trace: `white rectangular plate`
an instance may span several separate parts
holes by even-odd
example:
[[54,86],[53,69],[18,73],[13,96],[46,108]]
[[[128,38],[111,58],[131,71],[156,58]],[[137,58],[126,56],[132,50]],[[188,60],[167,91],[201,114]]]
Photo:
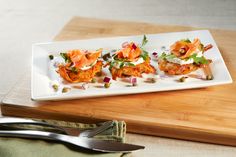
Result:
[[[51,100],[74,99],[93,97],[117,95],[141,93],[154,92],[185,89],[205,87],[223,84],[232,83],[232,79],[229,73],[217,46],[212,36],[208,30],[198,30],[200,31],[180,32],[173,33],[151,34],[146,35],[149,43],[145,46],[150,55],[154,52],[162,53],[161,47],[165,46],[167,48],[177,40],[189,38],[191,40],[198,37],[204,45],[208,44],[212,44],[214,47],[205,53],[206,58],[212,59],[211,67],[214,79],[209,81],[192,78],[188,78],[186,82],[182,83],[176,81],[182,76],[174,76],[170,77],[159,71],[158,66],[156,61],[152,60],[151,64],[156,68],[158,73],[157,80],[155,83],[149,83],[145,82],[146,76],[138,79],[138,86],[129,87],[129,83],[120,80],[116,81],[112,80],[110,88],[103,88],[103,83],[89,83],[89,88],[85,90],[76,88],[73,87],[82,85],[81,83],[75,84],[65,84],[56,72],[51,64],[48,56],[51,54],[57,55],[61,52],[73,49],[82,49],[95,50],[102,47],[106,52],[113,49],[119,49],[124,41],[132,41],[136,43],[141,43],[142,41],[143,35],[135,36],[118,37],[110,38],[104,38],[84,40],[57,42],[33,44],[32,53],[32,68],[31,91],[32,100]],[[59,89],[56,93],[52,87],[53,82],[59,82]],[[71,87],[70,91],[66,93],[62,93],[61,90],[64,87]],[[200,75],[204,75],[201,69],[200,69],[192,73]],[[105,74],[111,77],[108,68],[104,68],[103,70]]]

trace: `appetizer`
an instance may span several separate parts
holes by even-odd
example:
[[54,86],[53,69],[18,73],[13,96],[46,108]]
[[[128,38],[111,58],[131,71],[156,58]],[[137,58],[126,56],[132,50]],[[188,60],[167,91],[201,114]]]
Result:
[[71,83],[84,82],[91,82],[97,73],[101,73],[102,67],[102,61],[99,60],[100,55],[101,57],[102,49],[95,50],[97,51],[92,52],[80,50],[72,50],[68,51],[65,53],[60,53],[61,57],[64,59],[64,63],[60,63],[58,66],[58,70],[57,71],[60,76],[67,81]]
[[142,77],[143,72],[144,73],[156,73],[156,72],[155,68],[151,65],[150,64],[150,58],[148,54],[149,53],[145,51],[143,47],[147,43],[147,39],[145,35],[141,46],[133,42],[127,43],[129,42],[126,42],[122,44],[122,48],[116,51],[110,56],[110,60],[107,59],[107,56],[104,56],[105,60],[108,60],[108,63],[105,65],[109,65],[109,69],[112,75],[112,79],[115,80],[118,78],[129,77],[133,76],[134,77]]
[[170,51],[168,52],[163,52],[158,58],[159,69],[164,72],[171,75],[178,75],[187,74],[198,69],[209,65],[212,61],[208,59],[207,59],[203,56],[206,51],[212,48],[212,45],[210,44],[206,46],[204,46],[198,38],[197,38],[192,41],[188,39],[181,40],[176,42],[172,45],[170,47]]

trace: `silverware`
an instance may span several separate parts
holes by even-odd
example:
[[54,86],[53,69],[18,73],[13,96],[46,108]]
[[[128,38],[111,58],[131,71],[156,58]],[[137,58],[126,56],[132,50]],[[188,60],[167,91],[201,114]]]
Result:
[[62,132],[63,133],[68,135],[77,136],[87,137],[89,138],[93,137],[102,132],[106,130],[111,127],[112,127],[113,122],[111,121],[106,122],[102,125],[94,129],[82,131],[78,130],[80,129],[73,128],[69,128],[61,127],[44,122],[37,121],[30,119],[21,118],[7,117],[4,117],[0,118],[0,125],[8,126],[13,127],[10,125],[15,124],[21,124],[34,125],[45,126],[50,127]]
[[12,137],[31,138],[42,139],[58,141],[63,142],[77,146],[87,149],[103,152],[129,152],[146,148],[143,146],[135,145],[122,143],[111,141],[97,140],[89,138],[83,137],[78,137],[60,134],[48,132],[31,130],[18,130],[10,131],[6,130],[4,131],[0,131],[0,136],[8,137]]
[[106,122],[105,122],[100,126],[96,128],[89,130],[82,131],[79,135],[81,137],[86,137],[90,138],[95,136],[99,134],[112,127],[113,125],[113,121],[108,121]]

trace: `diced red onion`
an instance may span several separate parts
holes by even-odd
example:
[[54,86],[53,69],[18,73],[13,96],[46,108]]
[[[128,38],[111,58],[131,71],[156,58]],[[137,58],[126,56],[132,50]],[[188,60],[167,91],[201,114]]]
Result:
[[137,83],[137,78],[135,77],[131,77],[130,80],[131,83]]
[[135,44],[132,44],[132,47],[135,51],[137,47]]
[[104,78],[103,82],[108,83],[110,82],[111,78],[107,77],[104,77]]
[[137,84],[137,78],[133,77],[130,78],[130,84],[131,82],[132,86],[136,86]]
[[153,52],[152,54],[153,56],[157,56],[159,54],[157,52]]
[[122,48],[123,48],[127,47],[129,43],[128,42],[124,42],[123,44],[122,42]]

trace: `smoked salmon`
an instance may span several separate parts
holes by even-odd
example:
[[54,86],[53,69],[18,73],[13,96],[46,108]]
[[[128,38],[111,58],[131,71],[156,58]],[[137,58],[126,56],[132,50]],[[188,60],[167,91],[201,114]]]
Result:
[[187,74],[200,68],[204,65],[209,65],[212,61],[208,59],[207,59],[203,56],[204,52],[212,48],[213,47],[211,44],[204,46],[198,38],[195,38],[192,42],[188,39],[184,39],[176,42],[170,46],[170,52],[164,53],[163,52],[161,56],[159,56],[158,61],[159,69],[164,72],[171,75],[178,75]]
[[143,41],[142,47],[137,44],[133,42],[126,42],[122,44],[122,48],[114,53],[114,54],[111,58],[106,64],[107,67],[109,64],[109,69],[112,75],[113,80],[115,80],[118,78],[135,76],[133,77],[142,77],[143,72],[144,73],[150,73],[154,74],[156,73],[156,69],[150,64],[150,58],[148,54],[149,53],[145,51],[143,46],[147,43],[147,40],[145,35]]
[[98,50],[92,52],[79,50],[72,50],[68,51],[65,53],[63,53],[63,59],[64,57],[66,63],[64,64],[59,64],[57,72],[58,72],[61,77],[67,81],[72,83],[83,82],[89,82],[94,78],[96,74],[101,72],[103,63],[99,59],[100,56],[101,58],[102,49],[98,49]]

